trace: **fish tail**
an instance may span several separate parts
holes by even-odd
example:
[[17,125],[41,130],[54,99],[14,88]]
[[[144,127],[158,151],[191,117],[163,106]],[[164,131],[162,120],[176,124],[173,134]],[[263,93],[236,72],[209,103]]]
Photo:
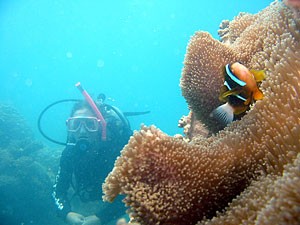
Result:
[[257,70],[251,69],[250,71],[253,75],[256,81],[256,82],[260,82],[265,79],[265,71],[263,70]]
[[228,104],[230,103],[227,103],[220,106],[211,112],[210,117],[211,117],[217,120],[217,121],[225,126],[233,121],[234,115],[234,111],[233,107]]

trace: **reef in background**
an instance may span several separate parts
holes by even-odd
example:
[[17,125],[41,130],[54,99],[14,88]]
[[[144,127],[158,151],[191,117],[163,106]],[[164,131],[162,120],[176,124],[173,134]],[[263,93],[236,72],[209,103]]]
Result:
[[54,175],[57,170],[60,153],[44,148],[42,144],[34,139],[33,133],[16,109],[8,105],[0,103],[0,210],[0,220],[2,225],[21,224],[58,224],[62,222],[57,218],[55,208],[51,197],[54,180]]
[[[294,16],[292,11],[281,2],[276,1],[256,15],[241,14],[230,22],[223,22],[221,36],[223,42],[213,39],[208,32],[198,32],[192,37],[188,46],[181,81],[182,92],[188,103],[190,108],[210,131],[217,134],[208,138],[195,136],[190,143],[168,136],[154,126],[148,127],[142,126],[140,131],[136,132],[122,151],[121,156],[116,160],[114,169],[107,178],[103,188],[105,194],[104,199],[112,202],[118,194],[126,195],[124,200],[134,221],[144,224],[272,224],[299,224],[300,220],[300,170],[300,50],[299,19]],[[209,115],[220,103],[218,99],[220,88],[223,82],[222,69],[225,64],[240,61],[250,69],[265,69],[266,77],[261,86],[265,96],[261,101],[255,103],[241,120],[233,122],[223,130]]]

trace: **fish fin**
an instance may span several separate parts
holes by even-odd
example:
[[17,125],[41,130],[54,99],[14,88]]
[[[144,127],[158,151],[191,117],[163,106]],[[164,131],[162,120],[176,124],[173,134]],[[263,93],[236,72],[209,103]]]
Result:
[[224,80],[225,80],[226,76],[226,71],[225,67],[226,66],[222,67],[222,72]]
[[234,118],[233,109],[231,105],[228,104],[230,103],[227,103],[220,106],[214,110],[210,113],[210,117],[211,117],[217,120],[217,121],[225,126],[233,121]]
[[256,90],[253,94],[253,98],[256,100],[261,100],[264,96],[265,95],[261,92],[263,91],[260,91],[258,88],[257,91]]
[[223,86],[222,87],[220,92],[219,99],[220,101],[227,102],[228,101],[228,97],[225,97],[223,96],[225,92],[227,92],[229,90],[225,85]]
[[224,98],[231,95],[237,95],[241,93],[243,89],[242,87],[236,87],[223,93],[222,97]]
[[256,82],[259,82],[265,79],[265,74],[264,70],[257,70],[251,69],[250,71],[253,75],[255,79]]
[[246,105],[243,105],[241,106],[234,107],[233,111],[234,109],[234,114],[237,115],[238,115],[245,112],[248,108],[250,106]]
[[251,95],[249,98],[248,97],[244,103],[244,105],[249,105],[251,101],[252,97]]

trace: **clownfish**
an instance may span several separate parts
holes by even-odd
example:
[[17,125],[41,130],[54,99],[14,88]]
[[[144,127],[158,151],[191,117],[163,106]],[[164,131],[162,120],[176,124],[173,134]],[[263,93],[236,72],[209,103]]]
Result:
[[224,84],[221,89],[219,100],[226,102],[226,103],[213,110],[210,116],[218,120],[221,124],[226,125],[230,123],[234,120],[234,115],[238,115],[246,111],[251,103],[255,100],[261,100],[264,96],[261,90],[260,91],[257,85],[257,82],[261,82],[265,77],[265,74],[263,70],[250,70],[240,63],[238,62],[232,64],[228,64],[225,66],[224,77]]

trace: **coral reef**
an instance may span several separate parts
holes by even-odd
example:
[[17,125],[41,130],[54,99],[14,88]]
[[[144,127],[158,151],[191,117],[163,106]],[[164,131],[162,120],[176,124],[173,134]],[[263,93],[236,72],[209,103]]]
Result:
[[19,114],[16,109],[13,108],[8,105],[0,103],[0,113],[1,111],[0,118],[0,147],[3,148],[7,147],[10,143],[16,141],[26,138],[32,139],[33,137],[33,132],[31,131],[26,123],[23,118],[19,116]]
[[[54,205],[51,198],[54,175],[58,166],[58,159],[52,157],[52,154],[38,141],[34,140],[33,133],[16,109],[8,105],[0,103],[0,161],[0,220],[2,225],[19,224],[58,224],[62,222],[57,219]],[[46,163],[51,160],[51,165]]]
[[211,220],[205,220],[198,224],[214,225],[218,224],[221,225],[226,224],[230,225],[241,224],[299,224],[300,218],[300,154],[298,154],[297,158],[293,163],[286,165],[285,169],[282,176],[270,174],[266,176],[261,176],[258,181],[254,181],[242,194],[235,199],[233,201],[224,213],[219,213],[219,215]]
[[103,187],[105,195],[104,200],[112,202],[118,194],[126,195],[124,200],[134,220],[142,224],[194,224],[198,223],[215,224],[270,224],[274,221],[292,224],[299,224],[299,198],[300,117],[300,49],[299,20],[293,16],[292,11],[281,2],[275,2],[256,15],[242,14],[234,21],[228,23],[224,22],[222,36],[224,43],[214,40],[207,32],[198,32],[192,37],[188,47],[181,82],[182,92],[192,110],[211,132],[217,132],[221,127],[209,118],[210,112],[220,104],[218,100],[218,91],[222,84],[222,68],[225,64],[240,61],[250,68],[257,69],[265,69],[266,77],[261,86],[265,96],[261,101],[255,103],[241,120],[234,122],[210,138],[194,137],[192,142],[188,143],[169,136],[153,126],[149,127],[142,126],[140,131],[135,133],[116,161],[113,171],[109,174]]
[[[282,45],[291,46],[295,44],[295,38],[299,36],[295,20],[293,20],[292,13],[281,3],[277,3],[255,15],[247,14],[241,14],[231,22],[223,21],[219,32],[223,42],[213,39],[209,33],[205,32],[197,32],[191,39],[187,49],[181,81],[182,93],[190,107],[200,121],[205,124],[210,131],[216,132],[223,128],[217,123],[208,115],[222,103],[218,99],[221,86],[223,85],[223,69],[226,64],[238,61],[242,63],[249,68],[254,69],[266,69],[267,74],[271,72],[267,63],[275,63],[280,60],[279,54],[278,56],[275,48],[284,49]],[[278,9],[280,4],[283,9]]]
[[209,134],[208,130],[205,127],[201,122],[196,119],[194,114],[191,110],[188,115],[189,116],[182,116],[182,117],[179,121],[178,127],[183,128],[184,130],[183,132],[185,136],[181,138],[184,140],[188,142],[192,141],[193,138],[199,136],[207,137]]
[[289,7],[290,7],[293,13],[293,15],[295,18],[299,18],[300,16],[300,1],[298,0],[283,0],[284,3]]

